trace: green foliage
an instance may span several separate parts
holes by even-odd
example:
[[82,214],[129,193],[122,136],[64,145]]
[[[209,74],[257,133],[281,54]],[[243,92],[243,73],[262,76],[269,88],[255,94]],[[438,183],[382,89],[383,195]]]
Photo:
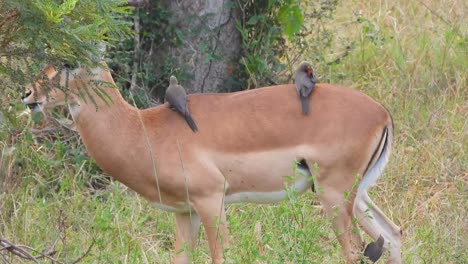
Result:
[[[133,10],[132,15],[126,18],[128,22],[138,20],[140,31],[136,37],[138,42],[133,39],[125,39],[119,42],[109,50],[109,67],[112,69],[114,78],[118,86],[122,88],[124,95],[128,98],[129,89],[131,88],[132,77],[136,79],[136,85],[132,91],[137,106],[142,107],[146,107],[151,104],[151,98],[156,97],[163,98],[164,91],[167,86],[170,75],[174,73],[173,69],[179,67],[170,56],[163,58],[156,58],[152,56],[153,51],[165,47],[174,47],[182,45],[184,36],[183,32],[176,24],[169,10],[165,8],[162,2],[156,1],[152,1],[143,8]],[[179,80],[183,80],[185,76],[178,76]],[[140,47],[136,47],[137,43]]]
[[60,65],[67,63],[73,65],[80,63],[88,66],[97,64],[102,58],[102,52],[99,48],[99,43],[106,43],[111,46],[113,41],[119,41],[131,35],[128,23],[121,18],[128,14],[130,9],[123,0],[105,0],[101,1],[83,0],[68,0],[64,1],[58,0],[27,0],[23,1],[9,0],[0,0],[0,59],[0,75],[2,80],[9,79],[15,84],[24,84],[30,82],[31,78],[46,64],[53,63]]
[[46,20],[56,23],[62,22],[64,18],[64,16],[70,14],[73,10],[78,0],[72,0],[66,1],[61,4],[56,3],[50,0],[46,0],[42,1],[37,0],[32,3],[42,12],[42,13],[46,18]]
[[243,13],[242,18],[236,25],[241,34],[243,50],[243,56],[240,61],[245,70],[244,76],[239,77],[247,80],[247,89],[268,85],[287,82],[291,79],[294,70],[301,61],[305,60],[319,64],[327,64],[327,55],[335,47],[333,42],[335,34],[333,30],[322,25],[331,21],[339,1],[333,0],[328,0],[304,2],[293,0],[269,0],[267,1],[247,1],[241,8]]
[[299,33],[299,32],[304,21],[303,14],[302,16],[302,11],[297,3],[293,3],[298,1],[288,1],[288,4],[281,7],[278,12],[278,19],[283,28],[283,32],[291,39],[293,38],[294,34]]

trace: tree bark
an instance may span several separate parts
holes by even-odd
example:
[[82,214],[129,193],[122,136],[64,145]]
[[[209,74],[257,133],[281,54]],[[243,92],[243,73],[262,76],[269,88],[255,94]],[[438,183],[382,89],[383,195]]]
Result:
[[168,47],[169,51],[159,51],[156,57],[162,62],[165,56],[171,56],[177,63],[184,74],[191,76],[185,80],[181,80],[181,84],[185,87],[188,93],[196,93],[217,92],[229,90],[227,83],[229,79],[237,69],[237,65],[240,57],[241,47],[241,40],[240,35],[235,25],[237,19],[239,15],[238,8],[227,5],[232,2],[228,0],[209,0],[177,1],[166,0],[165,5],[173,14],[177,27],[182,31],[184,38],[183,45],[176,47]]
[[129,6],[138,7],[142,7],[146,5],[147,5],[149,0],[129,0],[128,3]]

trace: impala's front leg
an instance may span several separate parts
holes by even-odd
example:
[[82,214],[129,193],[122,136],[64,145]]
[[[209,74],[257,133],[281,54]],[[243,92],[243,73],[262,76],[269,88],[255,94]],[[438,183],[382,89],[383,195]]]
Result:
[[223,249],[227,248],[229,244],[228,230],[227,226],[224,202],[224,194],[216,194],[208,197],[200,198],[193,201],[195,210],[196,210],[200,217],[206,232],[209,244],[210,252],[212,259],[212,263],[217,264],[223,262]]
[[195,247],[197,237],[200,224],[200,220],[197,214],[195,212],[191,213],[175,213],[176,221],[176,235],[174,255],[174,264],[187,264],[190,262],[190,258],[189,253],[192,252]]

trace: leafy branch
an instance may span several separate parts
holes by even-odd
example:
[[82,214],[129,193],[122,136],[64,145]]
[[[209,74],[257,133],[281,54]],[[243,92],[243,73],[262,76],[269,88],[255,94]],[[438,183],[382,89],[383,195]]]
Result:
[[120,0],[104,0],[100,1],[86,0],[26,0],[22,1],[10,0],[0,0],[0,74],[2,82],[7,82],[11,85],[20,85],[30,82],[32,77],[46,64],[55,64],[59,66],[64,63],[75,65],[79,63],[83,66],[96,66],[103,58],[103,50],[98,46],[103,43],[110,47],[117,41],[128,38],[132,35],[131,23],[124,19],[133,8],[128,1]]

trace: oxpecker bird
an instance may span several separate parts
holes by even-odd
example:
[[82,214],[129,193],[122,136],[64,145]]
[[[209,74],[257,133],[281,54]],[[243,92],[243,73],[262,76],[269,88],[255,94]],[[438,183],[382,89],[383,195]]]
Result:
[[185,119],[187,123],[192,130],[192,131],[197,132],[198,130],[197,126],[195,123],[188,110],[187,103],[187,97],[185,89],[180,85],[179,85],[176,77],[171,75],[170,80],[170,84],[166,91],[165,96],[165,102],[169,103],[171,109],[180,113]]
[[368,244],[364,251],[364,256],[374,263],[375,262],[381,257],[383,251],[384,239],[381,234],[378,239],[375,241]]
[[311,64],[305,61],[299,65],[297,69],[294,77],[297,93],[301,101],[302,107],[302,111],[306,116],[309,111],[309,97],[313,90],[317,81],[313,72]]

